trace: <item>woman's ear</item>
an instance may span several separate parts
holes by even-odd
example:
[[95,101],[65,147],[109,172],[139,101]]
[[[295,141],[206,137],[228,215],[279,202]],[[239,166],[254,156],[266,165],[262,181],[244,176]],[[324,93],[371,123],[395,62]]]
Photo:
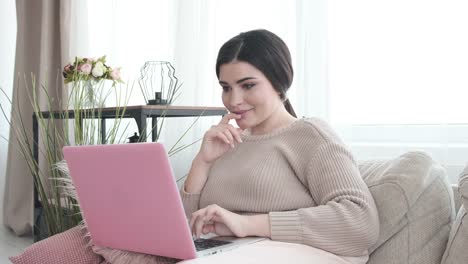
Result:
[[277,92],[278,95],[280,99],[283,103],[287,100],[287,96],[286,95],[281,93],[282,92]]

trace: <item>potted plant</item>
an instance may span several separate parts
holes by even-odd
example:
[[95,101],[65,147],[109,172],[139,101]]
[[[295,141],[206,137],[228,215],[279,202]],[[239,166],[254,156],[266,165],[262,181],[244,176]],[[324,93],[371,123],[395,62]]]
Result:
[[[47,237],[64,231],[79,224],[82,219],[79,207],[75,198],[67,194],[70,179],[66,177],[60,167],[63,158],[62,147],[66,145],[85,145],[100,144],[103,140],[108,144],[125,143],[128,135],[127,131],[128,125],[124,126],[122,121],[125,116],[129,98],[133,87],[127,86],[123,89],[120,74],[120,68],[112,68],[106,65],[105,56],[96,59],[86,58],[75,58],[74,62],[66,65],[63,71],[64,83],[69,85],[70,93],[66,100],[61,101],[59,109],[52,109],[53,101],[61,99],[51,97],[45,84],[38,85],[34,75],[24,78],[30,100],[39,130],[39,140],[31,139],[30,131],[25,126],[23,115],[30,113],[13,112],[10,120],[0,104],[0,108],[9,123],[14,136],[11,140],[15,140],[27,166],[33,177],[35,189],[34,240],[38,241]],[[99,133],[101,129],[99,120],[102,116],[102,110],[109,96],[115,96],[115,118],[112,126],[105,130],[105,134]],[[197,118],[170,149],[169,154],[173,155],[195,143],[179,146],[181,140],[198,120]],[[47,108],[41,108],[38,99],[40,95],[46,95]],[[36,141],[42,142],[39,152],[35,153],[34,145],[40,143]],[[109,81],[113,83],[111,89],[107,90],[104,84]],[[163,121],[157,129],[161,131]],[[12,126],[12,120],[19,126]],[[2,89],[4,97],[9,97]]]

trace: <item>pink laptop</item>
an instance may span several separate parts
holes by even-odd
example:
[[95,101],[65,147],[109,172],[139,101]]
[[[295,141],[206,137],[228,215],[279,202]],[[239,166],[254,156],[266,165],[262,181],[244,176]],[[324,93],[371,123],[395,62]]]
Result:
[[205,241],[196,241],[197,249],[192,238],[179,193],[166,151],[163,145],[159,143],[134,143],[130,144],[80,146],[71,146],[63,148],[64,157],[67,162],[73,182],[77,191],[79,203],[90,234],[95,244],[99,246],[182,259],[188,259],[217,253],[243,244],[254,243],[262,238],[254,238],[238,239],[226,238],[214,239],[220,243],[209,242],[210,246],[200,246],[198,242],[206,245]]

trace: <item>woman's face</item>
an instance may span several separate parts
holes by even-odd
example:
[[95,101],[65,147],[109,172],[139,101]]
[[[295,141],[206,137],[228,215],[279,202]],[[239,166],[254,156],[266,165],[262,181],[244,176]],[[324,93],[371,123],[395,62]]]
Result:
[[222,100],[225,107],[231,112],[240,114],[242,118],[235,120],[241,129],[252,128],[256,127],[265,123],[282,104],[279,94],[273,87],[269,80],[265,77],[263,73],[249,63],[240,61],[237,61],[220,65],[219,82],[223,89]]

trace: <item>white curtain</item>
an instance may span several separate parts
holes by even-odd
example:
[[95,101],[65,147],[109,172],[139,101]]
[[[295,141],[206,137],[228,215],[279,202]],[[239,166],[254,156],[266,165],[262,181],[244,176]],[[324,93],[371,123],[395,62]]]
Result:
[[[218,50],[224,42],[241,32],[261,28],[265,28],[279,35],[288,45],[292,54],[295,70],[295,78],[289,96],[299,116],[312,115],[327,118],[328,112],[326,82],[326,52],[325,1],[243,0],[238,1],[220,0],[179,1],[167,0],[139,0],[135,1],[121,0],[87,1],[87,19],[78,25],[77,32],[87,32],[89,41],[87,50],[81,46],[81,52],[70,52],[72,56],[90,56],[95,57],[107,55],[109,66],[122,66],[123,76],[130,88],[140,75],[140,69],[146,61],[169,61],[174,65],[177,77],[182,80],[181,95],[175,103],[177,105],[213,106],[222,106],[221,97],[221,89],[217,82],[215,71],[215,63]],[[166,121],[162,140],[169,148],[192,122],[193,118],[173,118]],[[177,177],[181,177],[187,172],[194,154],[199,145],[173,156],[172,160]],[[202,137],[204,131],[220,119],[203,117],[199,120],[190,134],[184,138],[183,142],[188,144]],[[136,82],[130,104],[143,104],[144,100]],[[137,131],[136,127],[132,122],[126,132],[128,137]]]
[[342,136],[352,147],[359,159],[380,158],[389,158],[410,150],[422,150],[428,152],[436,160],[446,167],[452,182],[456,182],[459,174],[468,160],[468,110],[466,106],[468,95],[468,15],[468,2],[459,0],[396,0],[392,1],[374,0],[358,0],[352,1],[336,0],[327,2],[327,17],[330,106],[330,121],[335,124]]
[[[259,28],[265,28],[274,32],[286,41],[292,53],[295,77],[289,96],[299,116],[316,116],[329,120],[360,160],[375,158],[391,158],[408,150],[424,150],[446,167],[453,183],[468,157],[467,116],[462,106],[467,97],[468,75],[468,35],[464,33],[468,24],[466,1],[458,0],[398,0],[394,1],[372,0],[347,1],[343,0],[326,1],[246,0],[234,1],[224,0],[172,1],[168,0],[150,1],[105,0],[88,2],[87,17],[80,26],[89,38],[89,48],[79,55],[100,56],[106,54],[111,65],[123,66],[124,78],[131,83],[139,77],[139,70],[146,60],[168,60],[175,66],[177,76],[183,81],[182,94],[176,105],[212,105],[221,106],[220,91],[216,81],[214,67],[218,48],[229,38],[243,31]],[[167,124],[163,141],[170,145],[192,121],[171,120]],[[194,149],[176,156],[176,174],[182,175],[189,165]],[[200,138],[202,133],[215,119],[205,118],[199,121],[186,142]],[[130,104],[141,104],[143,99],[136,84]],[[129,127],[128,137],[135,131],[136,127]]]
[[[0,65],[0,86],[10,99],[12,96],[12,89],[13,85],[16,35],[16,19],[15,0],[0,1],[0,32],[2,32],[2,41],[0,41],[0,57],[3,61]],[[0,113],[0,214],[2,213],[3,201],[3,194],[5,178],[7,155],[8,151],[9,125],[3,113]],[[4,94],[0,92],[0,104],[8,116],[11,110],[10,104]],[[2,221],[2,216],[0,215],[0,224]]]
[[[179,1],[167,0],[139,0],[135,1],[121,0],[105,0],[97,2],[91,0],[83,11],[83,22],[77,25],[76,31],[87,32],[88,42],[77,40],[79,44],[88,45],[87,50],[77,44],[74,55],[95,56],[107,55],[108,62],[113,65],[124,65],[123,72],[125,79],[131,82],[139,77],[139,71],[145,61],[158,60],[170,61],[176,68],[176,72],[184,82],[182,95],[178,104],[213,105],[221,105],[220,95],[214,69],[217,53],[221,45],[230,38],[244,31],[261,28],[265,28],[277,34],[286,41],[293,55],[293,62],[296,69],[296,76],[290,96],[300,112],[304,109],[312,109],[309,103],[297,97],[305,88],[317,90],[326,86],[326,62],[325,1],[290,1],[278,0],[274,1],[260,0],[255,1],[245,0],[238,1],[220,0]],[[327,116],[326,98],[317,101],[318,108],[321,116]],[[141,103],[143,99],[137,91],[131,103]]]

